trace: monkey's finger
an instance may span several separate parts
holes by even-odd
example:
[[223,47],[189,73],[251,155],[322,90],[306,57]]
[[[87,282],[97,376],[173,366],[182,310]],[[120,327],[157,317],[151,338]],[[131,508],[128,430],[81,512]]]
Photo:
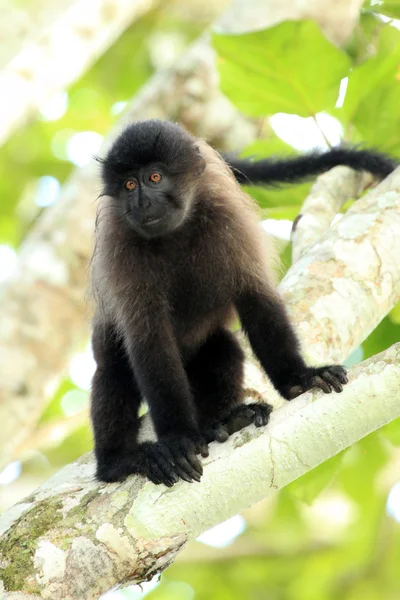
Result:
[[334,366],[330,368],[330,372],[334,374],[339,381],[343,384],[344,384],[348,383],[347,370],[342,366]]
[[323,378],[319,376],[316,376],[311,379],[311,383],[312,387],[317,387],[323,390],[327,394],[331,393],[332,390],[328,382],[326,382]]
[[171,487],[176,483],[180,480],[179,479],[172,469],[174,469],[170,466],[167,468],[163,468],[159,465],[157,465],[158,472],[160,473],[161,483],[164,483],[167,487]]
[[186,447],[179,453],[174,457],[174,462],[184,469],[187,474],[191,477],[197,481],[201,481],[199,479],[203,473],[203,468],[200,460],[196,454],[194,449],[189,448],[191,447]]
[[179,477],[181,479],[189,483],[193,483],[193,479],[187,474],[183,468],[181,468],[177,463],[174,467],[176,473]]
[[[167,457],[160,453],[157,457],[157,466],[162,473],[164,477],[164,479],[168,481],[172,485],[178,482],[179,478],[174,471],[173,461],[171,455],[171,461],[168,460],[168,456],[170,453],[167,448],[165,453]],[[163,453],[165,450],[163,448]]]
[[162,480],[157,483],[164,483],[170,487],[175,483],[177,483],[178,479],[173,470],[173,463],[172,456],[167,446],[163,443],[158,443],[148,448],[151,468],[155,473],[156,477]]
[[305,391],[303,387],[299,385],[294,385],[296,386],[292,386],[288,391],[288,399],[290,400],[295,398],[302,394]]
[[196,454],[200,454],[203,458],[205,458],[209,456],[209,451],[207,442],[203,439],[197,443],[196,448]]
[[169,481],[169,479],[165,477],[161,470],[155,462],[154,464],[152,464],[147,475],[150,480],[155,484],[158,485],[162,483],[164,483],[168,487],[172,487],[173,484]]
[[255,415],[254,419],[254,423],[256,427],[258,427],[265,426],[269,421],[270,413],[272,412],[272,408],[267,404],[263,405],[259,404],[254,406]]
[[[187,439],[182,439],[180,445],[180,451],[177,458],[183,458],[191,468],[201,476],[203,473],[203,468],[200,460],[197,455],[196,450],[196,446],[192,441]],[[192,474],[189,472],[190,476]]]
[[[186,473],[186,475],[198,482],[200,482],[202,471],[201,472],[190,464],[186,457],[182,456],[177,456],[176,459],[175,466],[176,470],[178,468]],[[201,467],[200,463],[199,464]]]
[[158,449],[157,458],[162,457],[164,463],[170,463],[172,466],[174,463],[173,455],[169,448],[167,444],[163,443],[159,443],[158,445]]
[[226,442],[230,435],[227,429],[222,425],[220,425],[215,428],[215,440],[220,443],[222,443]]
[[335,374],[334,374],[329,371],[323,371],[322,376],[323,379],[330,384],[330,385],[334,390],[335,392],[339,393],[343,391],[343,389],[342,385]]
[[231,435],[251,424],[254,422],[255,412],[252,407],[244,406],[239,408],[242,409],[231,415],[226,421],[225,426],[229,434]]

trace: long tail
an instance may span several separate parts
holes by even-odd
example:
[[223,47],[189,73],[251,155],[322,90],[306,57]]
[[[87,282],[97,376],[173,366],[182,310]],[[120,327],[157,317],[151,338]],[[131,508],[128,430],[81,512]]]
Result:
[[225,155],[224,158],[230,167],[237,181],[242,184],[263,185],[275,185],[281,183],[289,183],[300,182],[312,177],[323,173],[336,166],[341,165],[350,167],[357,171],[367,171],[381,179],[385,178],[399,165],[398,161],[389,156],[374,150],[337,147],[324,152],[314,151],[297,157],[281,158],[269,158],[253,161],[249,159],[243,159]]

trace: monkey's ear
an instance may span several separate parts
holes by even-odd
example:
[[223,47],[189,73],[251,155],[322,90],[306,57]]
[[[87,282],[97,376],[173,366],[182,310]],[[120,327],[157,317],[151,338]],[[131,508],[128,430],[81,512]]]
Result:
[[198,145],[193,146],[197,155],[198,154],[199,159],[196,165],[196,174],[200,176],[204,171],[206,167],[206,162],[204,158]]

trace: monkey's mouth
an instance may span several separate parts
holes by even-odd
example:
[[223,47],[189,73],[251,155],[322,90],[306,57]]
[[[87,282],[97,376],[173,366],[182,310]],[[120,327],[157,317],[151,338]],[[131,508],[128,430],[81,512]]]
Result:
[[148,226],[149,225],[154,225],[158,223],[162,220],[162,217],[153,217],[147,219],[142,222],[142,225]]

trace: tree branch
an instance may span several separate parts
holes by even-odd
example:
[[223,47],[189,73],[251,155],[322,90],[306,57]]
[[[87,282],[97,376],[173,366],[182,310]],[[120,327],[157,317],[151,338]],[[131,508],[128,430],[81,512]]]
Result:
[[361,343],[400,299],[400,200],[400,167],[364,197],[356,202],[340,220],[312,245],[289,270],[279,287],[301,339],[307,342],[304,349],[309,359],[314,363],[341,362]]
[[204,475],[200,484],[179,483],[171,489],[154,485],[140,477],[131,477],[121,484],[101,484],[94,480],[94,464],[90,454],[63,469],[28,498],[5,513],[0,519],[0,580],[5,591],[20,592],[19,600],[32,596],[60,600],[97,599],[99,595],[117,584],[138,583],[148,579],[168,566],[187,541],[270,494],[386,423],[400,415],[400,343],[355,367],[350,372],[350,381],[340,396],[325,395],[321,392],[310,392],[274,412],[267,428],[257,429],[252,426],[235,435],[225,444],[211,446],[210,457],[204,461]]
[[318,240],[321,236],[331,225],[333,219],[348,200],[357,199],[363,191],[373,183],[374,179],[370,173],[364,172],[357,172],[345,166],[338,166],[318,177],[303,204],[292,231],[292,258],[294,262],[300,258],[314,242]]

